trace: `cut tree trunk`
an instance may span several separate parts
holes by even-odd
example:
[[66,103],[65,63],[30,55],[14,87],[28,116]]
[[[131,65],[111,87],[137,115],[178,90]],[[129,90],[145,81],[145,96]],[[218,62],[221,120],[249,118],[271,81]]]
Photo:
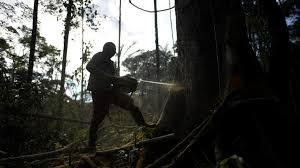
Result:
[[[173,108],[172,115],[168,115],[169,120],[174,120],[178,115],[182,119],[176,124],[181,125],[176,132],[180,132],[184,134],[191,130],[195,124],[200,123],[210,114],[210,111],[216,103],[219,91],[218,84],[218,69],[215,49],[214,32],[213,24],[210,16],[209,5],[209,0],[197,1],[193,1],[175,0],[176,10],[177,29],[178,45],[178,68],[177,81],[185,86],[184,93],[183,93],[185,100],[185,109],[180,108],[174,109]],[[178,104],[177,98],[171,98],[169,104],[173,104],[176,108]],[[181,95],[178,100],[181,100]],[[168,120],[167,117],[164,121]]]

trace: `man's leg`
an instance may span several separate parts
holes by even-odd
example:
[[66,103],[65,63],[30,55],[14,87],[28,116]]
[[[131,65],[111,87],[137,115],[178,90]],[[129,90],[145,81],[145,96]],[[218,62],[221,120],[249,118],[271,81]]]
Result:
[[122,92],[116,91],[115,90],[113,98],[113,102],[112,103],[119,106],[124,109],[129,111],[131,114],[133,118],[138,125],[146,126],[148,124],[146,124],[143,116],[141,112],[138,107],[134,105],[133,99],[128,95]]
[[104,120],[106,114],[108,113],[109,109],[109,104],[107,96],[105,93],[106,92],[98,92],[94,91],[92,92],[93,106],[93,113],[90,125],[89,134],[89,139],[88,146],[94,148],[96,145],[97,135],[97,131],[100,123]]

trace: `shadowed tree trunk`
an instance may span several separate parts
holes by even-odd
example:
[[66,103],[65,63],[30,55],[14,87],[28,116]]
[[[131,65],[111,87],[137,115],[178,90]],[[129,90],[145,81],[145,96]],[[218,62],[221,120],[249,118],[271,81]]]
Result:
[[[176,11],[178,46],[178,66],[177,81],[185,86],[185,89],[180,93],[171,93],[171,97],[168,102],[165,111],[175,110],[164,117],[166,118],[161,117],[159,125],[166,127],[168,124],[170,129],[177,128],[179,132],[184,134],[193,128],[197,123],[201,123],[210,113],[216,103],[219,91],[218,84],[218,70],[215,46],[214,30],[209,9],[209,0],[203,0],[199,1],[193,0],[189,1],[181,0],[175,0],[176,7]],[[171,122],[173,121],[177,121],[178,116],[181,116],[179,122]],[[185,105],[183,106],[182,99],[185,99]],[[166,109],[169,107],[173,107],[170,109]],[[180,102],[175,100],[180,100]]]
[[285,18],[281,10],[279,5],[277,4],[276,0],[260,0],[260,4],[263,10],[263,13],[267,20],[268,28],[270,34],[271,40],[270,62],[269,73],[268,78],[269,76],[269,83],[272,88],[274,93],[280,98],[283,103],[288,103],[289,99],[289,84],[291,64],[291,53],[289,43],[289,38],[288,29],[286,23]]
[[[176,7],[177,26],[178,40],[178,51],[179,55],[178,62],[178,70],[176,80],[185,86],[184,91],[176,92],[172,93],[158,124],[160,128],[182,133],[191,129],[194,125],[203,121],[215,107],[218,96],[223,96],[236,89],[241,89],[251,95],[260,94],[266,94],[261,91],[264,86],[262,71],[259,63],[254,53],[251,48],[247,37],[244,17],[239,0],[233,0],[229,2],[219,1],[188,1],[176,0]],[[223,76],[218,79],[218,73]],[[184,103],[177,101],[185,99]]]
[[[57,115],[59,117],[61,117],[63,109],[63,105],[65,89],[64,87],[66,74],[66,65],[67,59],[68,41],[70,28],[71,22],[71,11],[73,4],[73,0],[69,0],[67,8],[67,15],[65,21],[64,39],[63,55],[62,66],[61,79],[60,83],[59,100],[58,104],[59,103]],[[59,128],[61,127],[59,122],[57,122],[57,127]]]
[[246,31],[245,18],[241,8],[241,4],[240,0],[232,0],[225,3],[225,12],[223,16],[221,16],[225,23],[223,27],[225,31],[224,34],[225,64],[227,65],[229,74],[228,78],[229,82],[228,86],[229,90],[242,89],[248,93],[246,94],[255,94],[259,92],[255,90],[263,87],[262,74],[262,70],[258,61],[253,51],[250,46]]
[[[293,132],[297,132],[294,125],[288,121],[288,115],[286,115],[289,110],[276,101],[270,104],[265,101],[260,104],[258,103],[242,107],[238,112],[234,114],[232,109],[228,108],[228,113],[218,120],[215,125],[220,125],[221,130],[217,131],[216,136],[226,138],[233,134],[240,135],[242,146],[240,150],[233,151],[239,154],[254,167],[285,167],[282,165],[292,165],[294,156],[286,156],[286,153],[290,153],[290,149],[294,147],[298,149],[297,141],[289,131]],[[262,69],[249,43],[246,32],[245,21],[245,17],[241,7],[241,0],[232,0],[224,2],[220,0],[216,2],[216,6],[223,7],[223,12],[219,15],[219,19],[225,22],[219,26],[224,27],[225,63],[228,67],[227,71],[230,73],[229,82],[230,90],[239,89],[240,98],[246,100],[250,98],[264,98],[272,96],[274,91],[277,93],[275,88],[272,93],[266,83]],[[235,128],[240,129],[240,134],[234,131]],[[225,126],[233,123],[232,129]],[[283,61],[283,65],[286,69],[287,62]],[[222,149],[228,149],[229,144]],[[274,61],[278,64],[272,64],[279,66],[279,62]],[[282,84],[278,89],[284,87]],[[277,81],[282,77],[278,76]],[[287,47],[283,46],[283,50]],[[279,44],[277,47],[280,48]],[[244,122],[238,123],[240,121]]]
[[[289,38],[288,28],[286,22],[285,17],[276,0],[260,0],[260,4],[262,7],[264,16],[266,17],[268,28],[270,35],[271,39],[270,58],[270,65],[268,75],[268,83],[271,88],[273,92],[281,101],[281,102],[285,107],[285,112],[286,122],[290,124],[292,128],[299,132],[300,128],[299,122],[300,114],[296,110],[295,99],[292,95],[296,93],[296,90],[292,86],[292,75],[291,71],[292,61],[292,55]],[[290,144],[294,144],[295,148],[299,148],[295,142],[291,140]],[[299,55],[295,56],[299,58]]]
[[82,56],[81,59],[81,86],[80,101],[81,111],[83,114],[84,110],[84,100],[85,102],[84,97],[85,93],[84,92],[84,64],[86,60],[84,50],[84,4],[82,0],[81,13],[82,17],[80,18],[82,19],[81,22],[81,51]]
[[30,46],[29,62],[28,67],[27,82],[30,83],[31,83],[33,74],[33,70],[34,62],[35,58],[34,58],[36,42],[37,31],[38,15],[38,0],[34,0],[34,6],[33,15],[32,30]]
[[[204,139],[199,138],[200,145],[190,149],[193,156],[184,158],[182,163],[188,163],[200,151],[202,146],[209,146],[213,141],[215,150],[218,162],[235,154],[243,157],[250,167],[292,167],[296,161],[296,155],[291,156],[286,154],[299,149],[298,140],[293,134],[300,131],[294,124],[289,122],[289,110],[274,98],[274,93],[285,103],[288,99],[289,60],[291,55],[285,57],[288,59],[283,61],[281,66],[282,55],[289,54],[288,40],[284,24],[284,19],[280,18],[280,11],[276,10],[276,1],[262,2],[269,5],[264,11],[269,13],[268,20],[274,22],[269,24],[270,36],[276,36],[271,38],[272,48],[270,66],[270,76],[269,81],[281,80],[282,75],[284,80],[274,84],[269,82],[273,90],[269,89],[260,64],[254,52],[251,47],[247,36],[245,19],[240,0],[231,0],[227,1],[219,0],[212,1],[212,17],[208,16],[209,3],[204,1],[190,1],[176,0],[176,6],[179,56],[179,70],[177,80],[184,84],[185,88],[184,94],[171,94],[170,98],[159,124],[160,128],[173,128],[175,132],[179,130],[188,131],[194,123],[200,122],[209,114],[208,109],[217,96],[217,79],[216,66],[211,58],[217,53],[221,55],[222,74],[226,74],[223,80],[227,82],[226,89],[230,94],[221,105],[220,109],[213,115],[207,135],[210,142],[202,143]],[[218,45],[216,53],[212,39],[215,37]],[[213,27],[211,22],[215,23],[215,36],[212,34]],[[275,67],[283,69],[283,73],[278,71]],[[185,103],[179,104],[182,100],[185,99]],[[263,100],[257,102],[250,100]],[[270,14],[272,10],[275,14]],[[228,141],[228,137],[233,138]]]

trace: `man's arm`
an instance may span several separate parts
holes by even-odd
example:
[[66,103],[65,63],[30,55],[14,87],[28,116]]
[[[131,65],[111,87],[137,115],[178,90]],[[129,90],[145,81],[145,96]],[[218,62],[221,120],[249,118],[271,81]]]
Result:
[[97,67],[96,63],[96,59],[94,56],[88,63],[86,67],[87,70],[97,78],[105,78],[111,80],[113,82],[117,80],[118,78],[103,71],[99,68]]

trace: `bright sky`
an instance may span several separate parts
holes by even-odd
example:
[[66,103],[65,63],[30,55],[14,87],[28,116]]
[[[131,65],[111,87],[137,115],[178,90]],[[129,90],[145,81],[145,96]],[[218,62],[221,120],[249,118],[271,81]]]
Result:
[[[155,49],[154,22],[154,13],[150,13],[144,12],[132,6],[128,0],[122,0],[122,19],[121,42],[124,46],[123,53],[133,42],[137,43],[126,53],[129,54],[139,49],[146,50],[151,50]],[[84,41],[86,42],[90,41],[94,47],[92,50],[93,54],[102,50],[103,44],[108,41],[111,41],[118,45],[118,36],[119,0],[94,0],[98,6],[98,12],[101,16],[106,15],[106,19],[102,19],[102,21],[97,32],[86,29],[84,36]],[[55,16],[44,14],[39,16],[39,21],[41,22],[40,29],[42,35],[46,37],[48,42],[56,46],[62,50],[63,46],[63,22],[57,20]],[[68,58],[68,63],[67,72],[70,73],[75,69],[80,66],[81,48],[81,27],[77,30],[72,29],[70,33],[70,39],[67,60]],[[167,46],[171,50],[173,45],[171,30],[170,17],[170,11],[166,11],[158,13],[158,22],[159,44],[163,47]],[[132,2],[143,8],[150,10],[153,10],[153,1],[147,0],[132,0]],[[157,5],[158,10],[161,9],[169,8],[169,0],[159,0]],[[173,23],[173,34],[176,42],[176,32],[175,13],[173,8],[171,11],[171,15]],[[121,75],[125,73],[123,67],[121,67]],[[171,6],[174,6],[174,0],[170,0]],[[125,59],[126,55],[121,58],[121,61]],[[114,60],[116,60],[115,56]]]

